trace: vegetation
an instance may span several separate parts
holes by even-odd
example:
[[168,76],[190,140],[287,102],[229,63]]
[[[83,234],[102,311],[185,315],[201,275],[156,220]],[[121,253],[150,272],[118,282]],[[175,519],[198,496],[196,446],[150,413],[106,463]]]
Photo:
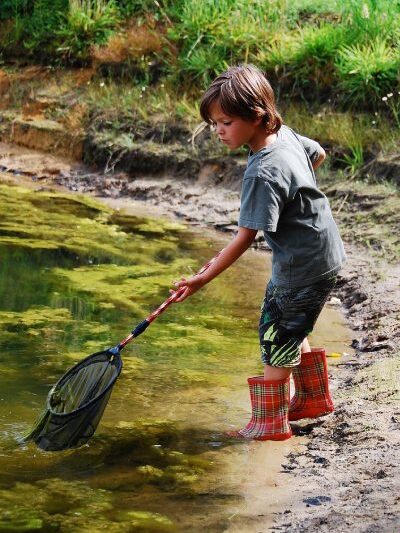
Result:
[[400,0],[271,0],[267,2],[259,0],[143,0],[5,0],[0,7],[0,20],[4,21],[0,33],[0,41],[5,59],[12,57],[29,57],[33,60],[63,64],[99,64],[109,68],[119,65],[119,71],[152,83],[161,76],[195,94],[202,90],[212,77],[231,63],[252,62],[265,69],[272,80],[278,82],[282,91],[296,97],[337,98],[337,102],[348,107],[382,107],[382,97],[398,89],[398,73],[400,69]]
[[[21,107],[43,88],[43,81],[36,76],[22,80],[16,77],[13,84],[11,59],[19,64],[42,63],[56,75],[53,67],[82,66],[93,72],[83,81],[72,76],[67,86],[58,80],[50,92],[50,100],[57,98],[58,104],[48,106],[44,116],[62,123],[71,131],[106,130],[108,136],[124,136],[130,144],[152,125],[158,128],[175,121],[184,124],[186,141],[199,120],[198,98],[211,79],[230,64],[251,62],[264,69],[276,90],[278,102],[286,121],[306,134],[342,148],[341,162],[352,176],[374,153],[391,151],[398,146],[400,132],[400,0],[219,0],[4,0],[0,5],[0,48],[5,70],[12,74],[7,106]],[[170,141],[169,136],[162,134],[161,143]]]

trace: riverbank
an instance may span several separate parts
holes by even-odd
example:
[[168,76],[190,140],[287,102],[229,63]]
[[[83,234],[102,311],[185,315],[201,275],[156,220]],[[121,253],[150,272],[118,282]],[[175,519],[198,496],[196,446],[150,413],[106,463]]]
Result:
[[[399,431],[399,415],[397,410],[400,338],[399,325],[400,293],[398,281],[399,268],[395,261],[397,247],[398,223],[393,207],[399,200],[397,191],[385,185],[354,181],[337,183],[331,175],[323,177],[322,186],[330,196],[337,219],[347,237],[348,262],[341,273],[336,295],[341,301],[348,321],[354,332],[353,346],[356,354],[339,358],[330,371],[336,404],[336,412],[322,421],[307,421],[297,426],[297,434],[308,434],[308,442],[303,450],[290,453],[282,469],[297,493],[292,505],[276,517],[272,531],[346,531],[350,528],[355,531],[390,532],[398,529],[398,514],[396,508],[398,489],[398,462],[396,453]],[[152,205],[154,210],[199,226],[211,225],[225,231],[233,231],[239,202],[238,184],[234,178],[227,180],[224,187],[218,186],[218,175],[209,167],[200,172],[197,180],[164,176],[146,176],[134,178],[126,174],[98,174],[79,165],[36,154],[36,169],[34,153],[24,152],[17,148],[3,145],[0,163],[9,175],[24,174],[47,187],[56,184],[78,191],[114,198],[115,202],[132,198],[146,206]],[[375,241],[364,242],[365,233],[375,229]],[[357,226],[363,223],[363,231],[358,237]]]

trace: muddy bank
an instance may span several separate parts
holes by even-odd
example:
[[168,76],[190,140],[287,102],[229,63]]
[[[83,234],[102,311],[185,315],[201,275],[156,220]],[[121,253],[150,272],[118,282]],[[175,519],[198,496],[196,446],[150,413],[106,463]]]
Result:
[[[400,415],[396,403],[398,399],[400,335],[399,322],[400,304],[399,265],[385,260],[380,248],[368,250],[348,238],[347,246],[348,262],[341,273],[336,295],[341,301],[347,318],[354,332],[352,344],[356,354],[342,357],[329,366],[336,405],[336,412],[322,421],[307,421],[296,425],[297,434],[309,435],[305,449],[291,453],[282,465],[282,473],[288,477],[295,493],[294,504],[277,516],[273,531],[344,531],[393,532],[400,528],[398,508],[399,480],[398,442]],[[3,147],[0,165],[10,173],[29,173],[32,179],[48,185],[52,183],[62,185],[76,191],[86,192],[115,199],[132,198],[163,212],[196,225],[209,225],[227,231],[234,231],[239,207],[239,185],[233,178],[229,188],[217,184],[224,181],[212,166],[207,167],[193,179],[164,175],[135,177],[126,173],[98,174],[78,165],[65,164],[65,166],[47,156],[46,165],[41,164],[38,156],[36,171],[29,153],[24,164],[16,147]],[[365,184],[363,197],[354,196],[356,204],[340,200],[335,210],[336,217],[340,224],[348,224],[350,214],[371,211],[371,202],[367,202],[369,189]],[[384,226],[381,218],[379,230],[383,234]],[[391,233],[397,233],[394,225]]]
[[354,356],[342,359],[330,373],[336,409],[332,415],[323,420],[305,423],[302,429],[310,438],[303,453],[289,455],[288,462],[282,466],[299,490],[299,503],[296,508],[287,509],[277,518],[276,525],[278,531],[323,531],[391,532],[398,531],[400,527],[398,494],[400,490],[399,463],[399,378],[400,374],[399,347],[400,343],[399,314],[400,306],[399,267],[378,262],[362,249],[347,246],[348,261],[341,275],[336,294],[343,301],[346,317],[354,332],[353,346],[355,350]]

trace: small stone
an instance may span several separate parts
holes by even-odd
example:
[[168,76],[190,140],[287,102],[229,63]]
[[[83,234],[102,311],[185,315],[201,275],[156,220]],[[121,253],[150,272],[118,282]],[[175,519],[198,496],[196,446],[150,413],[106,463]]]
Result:
[[317,506],[318,506],[322,504],[322,503],[326,503],[331,501],[331,498],[327,496],[322,495],[320,496],[307,498],[302,501],[308,505],[306,506],[312,506],[310,505]]

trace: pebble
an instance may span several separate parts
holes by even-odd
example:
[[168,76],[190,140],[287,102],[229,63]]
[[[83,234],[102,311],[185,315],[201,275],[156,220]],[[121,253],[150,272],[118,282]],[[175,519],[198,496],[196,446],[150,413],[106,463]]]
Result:
[[331,501],[331,497],[321,495],[321,496],[306,498],[302,501],[308,505],[306,506],[316,505],[318,506],[322,504],[323,503],[329,502]]

